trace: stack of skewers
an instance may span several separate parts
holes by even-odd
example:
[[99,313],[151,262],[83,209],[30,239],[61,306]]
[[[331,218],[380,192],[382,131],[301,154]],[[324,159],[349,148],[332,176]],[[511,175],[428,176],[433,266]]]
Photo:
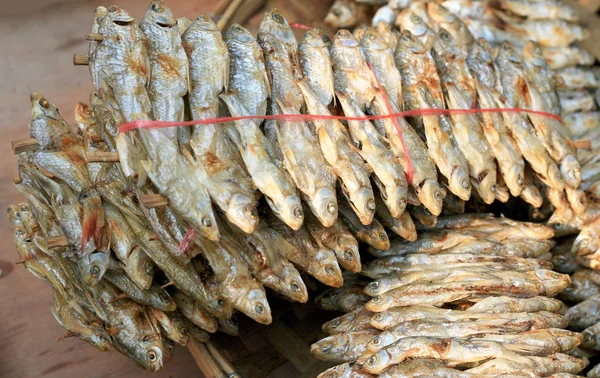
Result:
[[[292,301],[306,302],[310,295],[304,282],[307,275],[354,298],[348,312],[367,300],[357,274],[363,270],[358,246],[367,247],[377,257],[363,274],[379,279],[378,266],[415,269],[413,287],[418,298],[420,268],[432,273],[446,268],[437,285],[464,293],[464,297],[444,297],[428,305],[454,304],[448,322],[489,302],[516,308],[517,315],[478,315],[527,351],[525,356],[553,356],[553,371],[580,371],[586,362],[562,355],[580,342],[578,334],[549,329],[565,327],[558,301],[538,296],[552,296],[568,285],[568,277],[549,271],[550,229],[491,217],[466,216],[456,231],[437,216],[464,213],[466,200],[484,205],[518,196],[535,207],[542,206],[544,196],[580,215],[585,210],[576,144],[557,116],[555,87],[537,44],[528,43],[521,51],[505,41],[495,60],[485,39],[474,40],[462,22],[436,7],[436,31],[423,36],[410,27],[398,34],[389,26],[338,31],[331,40],[322,30],[309,30],[299,44],[284,16],[274,9],[265,12],[257,38],[234,23],[224,36],[211,18],[202,14],[193,21],[175,17],[161,0],[153,0],[139,26],[126,11],[114,6],[95,9],[88,56],[77,59],[89,65],[92,82],[91,106],[81,103],[76,106],[77,133],[64,122],[56,108],[40,94],[32,94],[31,138],[12,145],[19,156],[19,177],[15,185],[29,202],[9,209],[18,251],[25,267],[55,288],[55,317],[68,331],[104,351],[112,346],[149,370],[159,370],[173,343],[186,344],[190,338],[205,342],[210,332],[238,333],[233,311],[238,311],[265,325],[272,319],[265,288]],[[524,357],[490,339],[481,340],[502,352],[494,356],[529,367],[537,357]],[[555,339],[554,347],[538,347],[523,341],[522,333],[531,331],[541,339]],[[445,112],[476,107],[505,108],[505,112]],[[389,116],[402,110],[417,110],[409,118]],[[499,299],[485,299],[482,292],[491,290]],[[454,263],[465,267],[453,274],[448,268]],[[332,300],[326,294],[318,301],[325,306]],[[416,228],[427,228],[419,241]],[[425,107],[437,112],[420,114]]]

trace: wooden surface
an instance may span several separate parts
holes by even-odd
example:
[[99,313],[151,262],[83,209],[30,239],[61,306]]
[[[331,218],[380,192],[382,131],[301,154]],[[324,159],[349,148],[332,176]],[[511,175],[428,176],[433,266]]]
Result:
[[[1,52],[0,70],[3,74],[0,83],[0,112],[2,116],[0,131],[0,154],[4,157],[0,162],[0,208],[4,209],[10,204],[24,201],[12,186],[13,177],[17,174],[16,159],[11,150],[11,141],[28,137],[28,126],[30,118],[29,94],[37,90],[58,106],[64,118],[72,124],[74,104],[78,101],[88,102],[91,87],[87,66],[72,67],[73,54],[87,52],[87,43],[84,38],[90,27],[95,6],[117,4],[139,20],[149,4],[149,0],[74,1],[48,0],[46,8],[23,6],[30,12],[0,13]],[[202,377],[187,348],[178,347],[173,357],[165,362],[165,369],[156,375],[140,369],[128,359],[114,351],[102,353],[76,338],[58,339],[65,333],[50,313],[51,291],[49,287],[26,271],[22,266],[13,264],[19,260],[13,244],[12,231],[5,216],[0,219],[0,268],[2,272],[0,279],[0,377],[176,377]],[[246,377],[314,377],[324,366],[314,359],[298,370],[264,338],[265,327],[256,328],[244,318],[240,322],[247,327],[249,335],[245,334],[240,338],[220,336],[217,341],[232,346],[224,352],[235,361],[235,366]],[[289,21],[310,24],[319,20],[314,7],[307,8],[304,1],[269,1],[270,5],[288,8],[282,11]],[[177,17],[186,16],[193,19],[199,14],[211,11],[217,1],[205,0],[184,1],[166,0],[168,5]],[[301,358],[307,358],[308,344],[317,338],[318,326],[324,317],[322,313],[318,319],[312,318],[313,330],[304,332],[304,350],[293,360],[298,364]],[[303,323],[293,316],[288,324],[278,323],[277,329],[284,329]],[[255,33],[261,17],[256,15],[249,23],[251,31]],[[330,0],[315,0],[315,7],[325,9]],[[266,334],[277,338],[276,329]],[[298,336],[290,335],[298,343]],[[281,353],[288,353],[280,345]],[[237,352],[243,346],[244,353]]]

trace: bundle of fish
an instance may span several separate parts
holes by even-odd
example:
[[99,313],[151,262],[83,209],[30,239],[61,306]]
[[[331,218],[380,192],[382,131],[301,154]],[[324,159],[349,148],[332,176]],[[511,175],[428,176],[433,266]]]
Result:
[[[56,107],[39,94],[32,93],[30,135],[34,143],[19,151],[19,182],[16,186],[29,202],[8,210],[15,229],[15,241],[25,267],[54,287],[56,319],[71,332],[103,350],[111,345],[148,369],[158,370],[173,341],[184,345],[191,335],[204,342],[210,332],[238,333],[232,317],[236,310],[265,325],[272,320],[265,287],[292,301],[307,302],[308,293],[301,271],[334,288],[351,284],[341,271],[361,272],[359,241],[370,246],[376,255],[405,243],[388,239],[388,230],[409,241],[418,239],[413,217],[433,228],[441,212],[460,213],[472,195],[485,204],[517,195],[537,207],[543,203],[539,188],[580,214],[585,206],[575,148],[565,125],[546,115],[514,112],[389,117],[400,110],[473,108],[520,108],[558,114],[551,100],[557,96],[546,65],[535,44],[526,44],[522,54],[506,42],[495,60],[484,39],[467,48],[472,39],[460,22],[444,24],[429,42],[405,29],[399,36],[388,28],[364,29],[359,37],[340,29],[332,40],[319,30],[308,30],[299,45],[286,19],[275,8],[265,13],[256,39],[240,25],[233,25],[224,36],[209,16],[178,20],[160,0],[153,0],[138,26],[129,14],[116,6],[95,9],[87,59],[94,88],[89,105],[76,105],[77,134],[61,117]],[[520,262],[543,255],[551,243],[537,236],[511,237],[508,230],[535,227],[484,218],[488,229],[466,231],[461,243],[475,250],[456,257],[461,261],[483,254],[482,261],[525,271],[550,266],[544,262]],[[534,274],[506,272],[488,282],[542,279]],[[420,243],[447,243],[438,231],[428,231]],[[188,120],[203,122],[194,126],[166,127],[164,123]],[[211,123],[214,118],[231,116],[226,122]],[[329,116],[344,114],[345,123]],[[381,116],[372,122],[364,115]],[[121,132],[121,125],[136,129]]]
[[559,314],[563,304],[553,297],[570,285],[569,275],[553,272],[549,252],[554,244],[552,228],[535,224],[518,222],[483,214],[440,217],[436,226],[427,228],[415,242],[393,241],[390,250],[368,249],[376,259],[365,265],[362,275],[374,280],[370,282],[359,276],[345,282],[344,287],[323,293],[318,301],[325,309],[349,312],[324,324],[322,329],[331,335],[312,345],[311,351],[317,358],[342,364],[323,372],[319,377],[404,377],[427,376],[461,377],[504,376],[545,377],[560,373],[578,374],[587,364],[587,360],[569,355],[584,339],[581,334],[563,329],[567,326],[567,318]]
[[[493,46],[505,46],[507,41],[524,50],[525,65],[539,70],[545,80],[531,80],[527,85],[539,86],[551,112],[562,115],[566,127],[574,137],[592,140],[592,150],[579,152],[578,160],[580,164],[578,176],[582,178],[582,188],[594,197],[595,184],[599,179],[596,159],[597,151],[595,130],[600,123],[600,112],[596,111],[599,99],[600,75],[593,56],[576,43],[589,37],[589,30],[577,24],[578,16],[576,11],[559,0],[541,1],[515,0],[487,1],[454,0],[426,2],[422,1],[390,0],[390,2],[337,0],[325,20],[333,26],[352,26],[370,23],[382,30],[395,26],[401,31],[409,30],[430,48],[434,43],[436,32],[444,28],[465,46],[478,46],[480,37]],[[567,192],[567,197],[560,193],[542,193],[556,210],[550,220],[563,233],[575,232],[598,217],[596,209],[583,213],[582,207],[574,204],[576,196]],[[527,102],[535,106],[538,100],[504,94],[510,105],[526,107]],[[533,122],[533,126],[547,148],[552,148],[543,135],[553,138]],[[359,9],[370,7],[379,7],[371,21]],[[554,160],[566,157],[557,151],[547,151]],[[555,81],[559,93],[551,93],[541,88],[553,86]],[[358,26],[354,33],[358,35],[364,32],[366,26]],[[519,81],[513,81],[513,86],[519,86]],[[530,40],[537,42],[539,48],[532,44]],[[573,211],[575,205],[580,207],[578,211]]]

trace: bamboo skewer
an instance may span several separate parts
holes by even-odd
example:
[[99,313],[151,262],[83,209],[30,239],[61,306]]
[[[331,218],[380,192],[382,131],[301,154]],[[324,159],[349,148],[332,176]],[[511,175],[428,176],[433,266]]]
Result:
[[78,54],[74,54],[73,57],[73,65],[77,66],[84,65],[89,65],[89,57],[88,55]]
[[87,151],[86,156],[88,163],[95,162],[119,162],[119,157],[117,152],[95,151]]
[[217,3],[211,13],[211,14],[216,15],[221,15],[227,8],[231,0],[220,0],[219,3]]
[[104,37],[100,34],[96,33],[90,33],[86,34],[86,40],[90,41],[94,41],[99,42],[103,41]]
[[164,197],[159,194],[149,194],[145,195],[140,195],[140,199],[143,205],[147,208],[152,208],[169,205],[168,204],[168,200]]
[[194,339],[190,339],[187,345],[189,350],[193,357],[196,363],[206,378],[222,378],[226,377],[226,376],[211,356],[205,345],[202,343],[197,343]]
[[231,364],[227,359],[209,339],[205,344],[208,350],[214,359],[221,368],[227,375],[228,378],[242,378],[235,370]]
[[241,4],[243,0],[233,0],[233,2],[227,8],[218,22],[217,25],[219,29],[224,30],[225,27],[234,14]]
[[49,237],[45,238],[47,248],[50,249],[62,247],[67,247],[69,244],[68,239],[67,237],[63,235],[64,236],[59,236]]
[[27,152],[36,151],[40,149],[39,141],[34,138],[27,138],[23,139],[17,140],[11,142],[12,149],[15,154],[19,154],[23,152]]

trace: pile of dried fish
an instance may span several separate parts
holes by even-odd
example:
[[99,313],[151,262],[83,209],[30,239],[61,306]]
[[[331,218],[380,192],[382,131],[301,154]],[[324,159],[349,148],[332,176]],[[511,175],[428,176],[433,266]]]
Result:
[[545,377],[560,373],[578,374],[587,364],[587,360],[568,354],[584,340],[581,334],[563,329],[567,326],[567,318],[559,314],[563,305],[561,301],[552,297],[570,285],[569,275],[552,272],[549,252],[554,243],[552,229],[541,225],[517,222],[483,214],[440,217],[437,225],[424,231],[416,242],[394,241],[389,250],[368,250],[378,258],[364,266],[362,275],[374,280],[370,282],[361,277],[346,280],[344,287],[323,293],[318,302],[323,308],[348,313],[323,324],[323,330],[331,335],[312,345],[311,351],[317,358],[341,364],[322,373],[319,377],[409,377],[422,376],[491,377],[503,375],[531,377]]
[[[456,218],[461,230],[446,231],[457,224],[436,218],[442,213],[462,213],[469,198],[485,204],[517,195],[536,207],[542,206],[542,190],[557,210],[564,205],[577,215],[583,213],[585,201],[575,147],[568,129],[554,118],[538,114],[512,112],[388,117],[402,110],[423,109],[515,108],[558,114],[554,82],[548,79],[549,68],[533,42],[515,50],[510,42],[503,43],[496,58],[483,38],[476,41],[457,17],[446,23],[444,9],[432,3],[425,8],[438,31],[419,34],[424,19],[410,16],[412,24],[399,34],[384,25],[355,31],[339,30],[331,40],[322,30],[308,30],[299,44],[285,18],[275,9],[265,12],[257,38],[236,23],[223,35],[210,16],[177,19],[161,0],[153,0],[139,24],[125,11],[116,6],[96,8],[86,60],[94,87],[89,106],[80,102],[76,108],[77,133],[63,120],[56,107],[38,93],[31,94],[30,140],[14,145],[19,157],[19,177],[15,186],[29,202],[8,209],[18,250],[25,268],[54,287],[55,297],[53,312],[65,329],[104,351],[112,346],[150,370],[159,370],[173,343],[185,344],[191,336],[205,342],[210,332],[238,333],[233,311],[238,311],[265,325],[272,321],[266,288],[292,301],[307,302],[309,293],[300,274],[307,274],[324,284],[352,294],[353,301],[365,300],[355,274],[362,271],[359,243],[365,243],[378,259],[368,264],[365,275],[379,278],[378,270],[427,266],[430,272],[443,271],[450,276],[421,287],[417,267],[404,299],[435,296],[434,304],[480,299],[483,291],[491,295],[525,297],[556,294],[569,280],[549,271],[550,228],[476,215]],[[208,122],[190,127],[153,127],[152,121],[180,122],[191,120]],[[448,269],[454,266],[469,277],[455,279]],[[207,123],[223,115],[237,118],[225,123]],[[137,122],[138,128],[120,133],[120,126]],[[310,122],[299,121],[299,114],[313,115]],[[417,241],[417,227],[428,229]],[[371,122],[364,115],[384,116]],[[330,115],[351,117],[342,122]],[[390,241],[389,231],[401,237]],[[568,350],[561,347],[543,355]]]

